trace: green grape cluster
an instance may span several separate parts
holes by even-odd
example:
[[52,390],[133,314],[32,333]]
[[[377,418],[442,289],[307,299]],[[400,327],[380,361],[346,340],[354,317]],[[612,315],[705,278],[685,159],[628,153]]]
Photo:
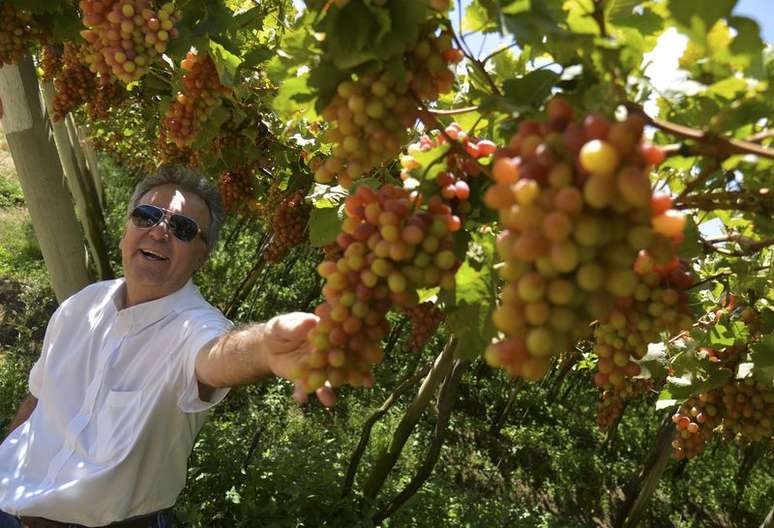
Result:
[[484,195],[485,204],[498,212],[502,231],[497,240],[497,250],[503,261],[499,273],[505,281],[500,303],[493,315],[495,326],[506,335],[487,349],[485,357],[491,365],[503,368],[512,376],[535,380],[545,374],[554,356],[571,348],[577,340],[591,337],[591,322],[608,318],[619,300],[630,297],[638,286],[638,277],[633,266],[639,251],[657,244],[672,246],[673,242],[652,220],[659,217],[651,207],[653,195],[648,175],[649,167],[663,159],[663,152],[642,141],[643,119],[634,115],[621,122],[614,122],[600,115],[591,114],[580,120],[575,120],[574,109],[562,98],[554,98],[547,106],[547,121],[523,121],[507,146],[496,153],[492,169],[494,183]]
[[337,87],[336,94],[321,114],[330,127],[326,132],[325,140],[333,145],[332,156],[315,171],[315,179],[322,183],[335,182],[348,189],[354,180],[386,161],[395,158],[408,138],[407,129],[413,126],[419,116],[418,99],[426,101],[434,100],[452,88],[454,75],[448,66],[461,59],[452,47],[451,37],[446,34],[437,35],[433,32],[429,32],[405,55],[404,62],[407,72],[404,78],[398,78],[387,69],[342,81]]

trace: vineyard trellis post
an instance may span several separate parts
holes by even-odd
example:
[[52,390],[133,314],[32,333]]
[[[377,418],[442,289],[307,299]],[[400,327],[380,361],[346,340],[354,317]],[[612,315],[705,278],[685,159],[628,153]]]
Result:
[[[113,275],[104,238],[104,222],[102,214],[90,176],[82,171],[85,167],[78,163],[78,156],[77,152],[80,148],[80,144],[77,140],[73,142],[65,120],[56,121],[51,118],[51,125],[63,172],[76,207],[78,217],[84,232],[86,241],[96,269],[98,280],[112,279]],[[53,101],[55,94],[53,83],[49,81],[41,84],[41,90],[49,115],[53,115]]]
[[5,110],[3,126],[32,221],[56,297],[60,302],[89,284],[92,280],[87,265],[81,230],[75,215],[72,199],[66,185],[62,167],[45,109],[40,100],[40,91],[32,58],[27,56],[17,65],[4,65],[0,71],[0,92]]

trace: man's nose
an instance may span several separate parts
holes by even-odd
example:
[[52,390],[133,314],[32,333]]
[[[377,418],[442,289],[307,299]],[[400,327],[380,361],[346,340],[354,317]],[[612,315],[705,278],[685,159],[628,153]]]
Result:
[[169,238],[169,232],[168,217],[165,213],[165,216],[154,226],[150,230],[150,235],[156,239],[162,240]]

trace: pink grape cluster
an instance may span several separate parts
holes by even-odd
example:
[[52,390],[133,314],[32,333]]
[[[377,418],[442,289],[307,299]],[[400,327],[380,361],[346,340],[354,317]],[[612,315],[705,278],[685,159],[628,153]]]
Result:
[[452,233],[461,227],[452,220],[451,208],[436,196],[424,203],[416,193],[388,184],[376,190],[361,185],[345,202],[346,219],[336,241],[343,253],[339,258],[322,262],[318,269],[325,282],[323,289],[325,301],[314,310],[321,319],[308,336],[313,350],[295,377],[307,391],[313,391],[327,380],[333,385],[370,386],[373,382],[371,367],[382,360],[383,353],[380,342],[390,329],[385,316],[391,307],[408,308],[418,303],[417,289],[430,287],[452,288],[455,283],[454,275],[459,263],[453,250]]
[[80,0],[80,7],[83,14],[83,23],[88,28],[80,33],[92,49],[87,59],[93,72],[103,75],[111,74],[122,82],[127,83],[137,80],[147,72],[150,65],[161,57],[166,51],[169,41],[177,36],[178,31],[174,26],[181,16],[172,3],[167,3],[155,10],[147,0]]

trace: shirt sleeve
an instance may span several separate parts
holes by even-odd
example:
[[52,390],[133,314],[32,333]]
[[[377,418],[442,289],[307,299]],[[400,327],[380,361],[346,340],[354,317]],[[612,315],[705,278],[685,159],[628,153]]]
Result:
[[46,329],[40,355],[30,371],[28,383],[30,394],[39,400],[43,384],[46,360],[49,354],[54,338],[59,332],[58,320],[63,305],[60,306],[51,317]]
[[183,358],[178,387],[178,407],[184,412],[193,413],[206,411],[221,401],[229,392],[229,388],[217,388],[207,402],[200,399],[195,369],[196,359],[201,349],[211,341],[231,329],[234,325],[224,317],[212,317],[202,321],[192,321],[190,332],[183,345],[182,352]]

